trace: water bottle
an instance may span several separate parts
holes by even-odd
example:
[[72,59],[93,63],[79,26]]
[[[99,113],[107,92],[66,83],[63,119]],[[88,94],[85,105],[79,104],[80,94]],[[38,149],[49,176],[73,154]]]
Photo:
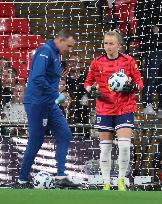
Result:
[[55,104],[59,104],[65,102],[65,96],[63,94],[59,94],[58,98],[55,100]]

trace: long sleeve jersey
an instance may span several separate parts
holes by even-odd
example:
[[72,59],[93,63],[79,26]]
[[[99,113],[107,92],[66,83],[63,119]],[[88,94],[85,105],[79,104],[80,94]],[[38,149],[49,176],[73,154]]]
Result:
[[136,110],[136,100],[135,93],[133,92],[126,94],[118,92],[113,92],[109,89],[108,80],[111,76],[113,73],[121,71],[125,73],[128,77],[131,77],[133,83],[137,85],[139,90],[142,90],[143,86],[143,81],[142,81],[140,72],[135,61],[131,56],[121,53],[120,52],[118,58],[114,59],[113,60],[108,58],[107,55],[103,55],[94,59],[91,64],[89,70],[86,80],[84,84],[84,87],[91,86],[95,83],[99,86],[99,91],[102,95],[102,98],[96,100],[96,113],[99,115],[121,115],[127,113],[135,112]]

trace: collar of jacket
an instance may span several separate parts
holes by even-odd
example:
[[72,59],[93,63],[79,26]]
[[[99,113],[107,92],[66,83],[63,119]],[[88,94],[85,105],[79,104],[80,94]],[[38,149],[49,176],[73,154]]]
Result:
[[54,42],[51,38],[50,40],[47,41],[47,43],[58,55],[59,53],[59,51]]

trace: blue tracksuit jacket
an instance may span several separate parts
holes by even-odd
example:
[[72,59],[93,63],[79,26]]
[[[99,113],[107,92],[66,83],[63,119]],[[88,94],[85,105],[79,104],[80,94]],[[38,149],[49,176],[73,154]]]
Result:
[[54,43],[52,39],[48,41],[43,45],[39,48],[37,50],[33,57],[30,71],[26,91],[25,89],[24,103],[34,104],[49,103],[53,103],[56,98],[57,98],[59,94],[58,89],[59,91],[59,82],[61,75],[61,68],[60,61],[59,52]]

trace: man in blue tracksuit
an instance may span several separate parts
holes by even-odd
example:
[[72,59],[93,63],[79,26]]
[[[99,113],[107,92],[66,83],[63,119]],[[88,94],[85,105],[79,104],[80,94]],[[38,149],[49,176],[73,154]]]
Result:
[[57,172],[57,176],[64,176],[66,156],[67,154],[69,144],[72,138],[72,134],[69,128],[66,120],[62,112],[59,107],[54,101],[59,98],[59,83],[61,75],[60,54],[71,52],[75,42],[74,36],[66,30],[61,30],[58,34],[54,40],[50,40],[39,48],[37,50],[33,57],[30,73],[26,90],[24,100],[24,104],[28,119],[29,133],[29,137],[27,146],[24,155],[21,168],[18,183],[23,184],[27,183],[31,167],[33,163],[37,153],[41,147],[44,140],[45,131],[47,124],[56,140],[56,150]]

